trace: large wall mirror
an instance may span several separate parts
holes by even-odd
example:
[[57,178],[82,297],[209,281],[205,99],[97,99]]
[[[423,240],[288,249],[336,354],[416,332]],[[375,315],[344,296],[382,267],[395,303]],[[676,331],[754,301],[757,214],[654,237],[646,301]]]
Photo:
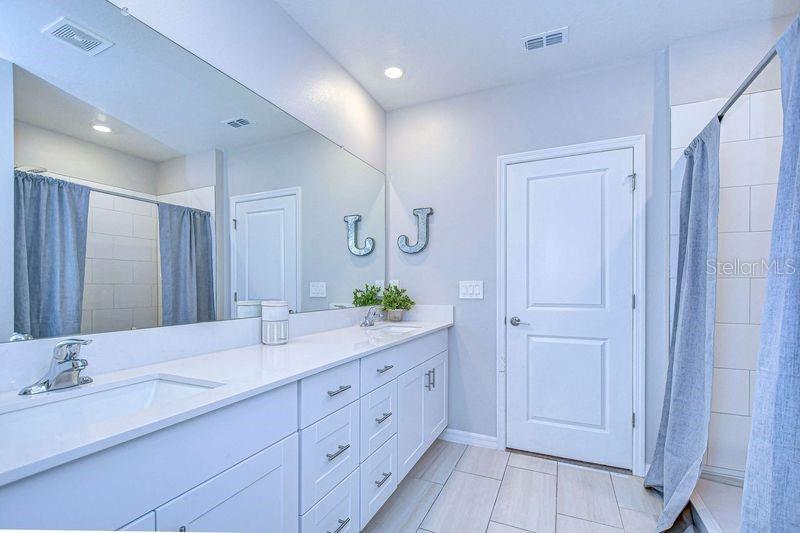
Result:
[[[3,4],[4,31],[0,36],[0,142],[14,145],[0,147],[1,211],[7,214],[0,225],[0,241],[10,245],[0,260],[0,340],[11,340],[94,333],[256,316],[262,299],[285,299],[293,313],[350,307],[354,288],[385,279],[385,178],[383,174],[105,0],[6,0]],[[359,214],[358,243],[373,237],[376,246],[367,256],[350,253],[345,216]]]

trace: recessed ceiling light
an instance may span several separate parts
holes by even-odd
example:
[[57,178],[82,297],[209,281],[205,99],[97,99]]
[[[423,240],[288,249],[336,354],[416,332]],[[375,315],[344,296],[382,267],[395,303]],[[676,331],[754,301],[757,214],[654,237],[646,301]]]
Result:
[[112,129],[109,127],[105,125],[99,124],[93,124],[92,127],[94,130],[103,133],[111,133]]
[[398,79],[403,76],[405,72],[402,66],[389,66],[384,71],[385,76],[390,79]]

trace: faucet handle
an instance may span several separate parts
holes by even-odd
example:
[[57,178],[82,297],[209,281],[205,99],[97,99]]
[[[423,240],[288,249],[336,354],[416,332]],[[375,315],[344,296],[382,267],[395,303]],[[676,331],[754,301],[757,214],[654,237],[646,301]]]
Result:
[[79,356],[81,347],[90,344],[93,340],[85,339],[70,338],[62,341],[57,344],[54,349],[53,356],[56,359],[60,361],[65,361],[74,360]]

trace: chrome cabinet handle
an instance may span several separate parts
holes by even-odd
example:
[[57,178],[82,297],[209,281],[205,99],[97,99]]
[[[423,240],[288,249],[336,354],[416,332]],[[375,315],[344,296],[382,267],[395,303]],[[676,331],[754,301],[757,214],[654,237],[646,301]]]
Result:
[[381,417],[375,418],[375,421],[379,424],[383,423],[385,421],[390,417],[391,417],[393,413],[391,412],[385,412]]
[[373,482],[378,486],[376,487],[380,487],[391,477],[392,473],[392,472],[385,473],[385,471],[381,480],[377,480]]
[[435,367],[431,369],[432,379],[432,388],[435,388],[436,386],[436,378]]
[[352,385],[342,385],[336,390],[330,390],[326,393],[330,396],[328,397],[333,397],[337,395],[350,389]]
[[383,368],[377,369],[377,372],[381,374],[382,374],[394,368],[394,365],[385,365]]
[[425,388],[430,391],[432,388],[432,381],[431,372],[430,370],[425,373],[426,379],[426,381]]
[[510,323],[511,325],[517,327],[515,326],[524,325],[530,325],[530,323],[526,322],[522,322],[519,317],[515,316],[510,318]]
[[338,520],[339,526],[332,532],[330,530],[326,533],[339,533],[348,525],[350,521],[350,517],[346,517],[348,518]]
[[345,451],[350,448],[350,444],[349,443],[345,445],[338,445],[338,450],[335,452],[331,453],[327,453],[326,456],[327,457],[329,461],[333,460]]

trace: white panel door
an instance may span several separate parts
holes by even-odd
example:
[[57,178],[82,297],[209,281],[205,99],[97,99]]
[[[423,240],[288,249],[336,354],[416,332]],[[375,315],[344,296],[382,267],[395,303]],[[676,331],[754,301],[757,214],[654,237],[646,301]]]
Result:
[[398,469],[399,473],[398,482],[402,480],[424,453],[427,445],[425,427],[425,404],[424,397],[427,375],[430,367],[424,363],[415,367],[397,378],[398,409]]
[[288,301],[290,310],[299,312],[298,245],[299,238],[298,215],[298,199],[295,193],[271,197],[255,198],[251,195],[240,201],[234,200],[234,230],[233,234],[234,290],[238,300],[255,300],[280,299]]
[[445,352],[425,363],[427,376],[425,385],[424,404],[424,424],[426,443],[426,448],[432,444],[446,428],[448,421],[447,398],[448,369],[447,364],[449,355]]
[[507,311],[507,447],[625,468],[632,467],[633,197],[629,174],[633,172],[633,149],[621,149],[510,165],[507,174]]

